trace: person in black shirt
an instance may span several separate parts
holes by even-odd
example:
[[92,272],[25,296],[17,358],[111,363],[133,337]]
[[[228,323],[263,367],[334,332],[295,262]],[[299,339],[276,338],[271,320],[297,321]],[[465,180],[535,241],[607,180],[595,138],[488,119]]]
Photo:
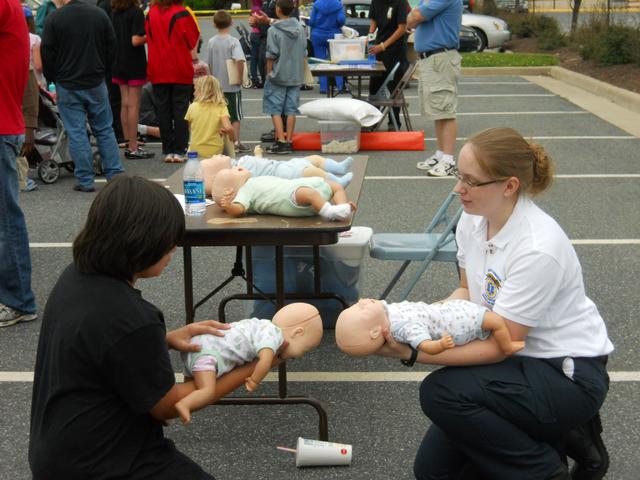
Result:
[[[409,6],[406,0],[372,0],[369,13],[370,23],[369,33],[373,34],[376,30],[375,45],[369,48],[369,53],[376,55],[377,60],[382,61],[388,73],[398,61],[400,65],[393,78],[388,84],[389,91],[393,90],[404,74],[408,67],[406,35],[406,26]],[[369,88],[370,95],[375,95],[384,81],[384,77],[371,77]],[[396,107],[389,113],[395,117],[398,127],[401,125],[399,114],[400,109]],[[393,129],[393,124],[390,116],[389,121],[389,128]]]
[[[174,196],[162,186],[143,178],[120,175],[106,185],[97,195],[90,209],[86,224],[73,243],[73,263],[64,270],[49,297],[44,313],[38,346],[33,388],[29,448],[29,463],[35,480],[61,479],[70,480],[145,479],[164,480],[213,478],[177,449],[163,434],[163,422],[177,416],[174,404],[194,389],[193,381],[177,385],[167,349],[198,351],[188,344],[192,336],[204,333],[221,335],[218,329],[227,327],[213,321],[194,323],[167,333],[162,312],[144,299],[134,285],[138,279],[158,276],[168,263],[184,231],[184,213]],[[255,365],[247,364],[218,379],[227,386],[221,396],[242,385]]]
[[140,159],[151,158],[155,155],[139,147],[137,136],[137,129],[140,107],[142,86],[146,84],[147,59],[144,46],[146,39],[144,14],[139,6],[139,0],[112,0],[112,17],[117,43],[117,50],[112,71],[112,82],[119,85],[122,100],[121,109],[121,123],[128,145],[125,151],[125,157],[129,159]]
[[104,80],[115,53],[115,34],[109,18],[104,11],[97,7],[77,0],[63,0],[64,6],[56,10],[47,17],[42,38],[41,51],[44,74],[48,81],[55,83],[56,88],[58,109],[69,139],[69,151],[75,165],[74,173],[77,181],[74,190],[84,192],[95,192],[94,179],[93,154],[87,133],[87,120],[97,141],[103,168],[107,180],[124,171],[112,125],[112,113]]

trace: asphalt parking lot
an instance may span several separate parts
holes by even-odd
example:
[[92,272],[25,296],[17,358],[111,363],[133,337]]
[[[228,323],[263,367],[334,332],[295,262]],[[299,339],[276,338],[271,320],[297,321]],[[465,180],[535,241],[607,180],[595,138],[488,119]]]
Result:
[[[557,219],[574,243],[583,267],[587,292],[601,310],[616,349],[609,362],[612,381],[610,392],[602,411],[605,441],[612,457],[608,479],[637,479],[640,465],[637,454],[640,435],[640,418],[636,412],[640,394],[639,340],[636,332],[640,289],[636,276],[640,268],[640,140],[522,77],[462,77],[460,84],[458,149],[466,137],[488,126],[511,126],[547,148],[556,164],[557,176],[554,187],[537,202]],[[418,408],[418,383],[431,368],[423,365],[408,370],[396,361],[378,358],[354,359],[346,357],[334,346],[333,331],[327,330],[321,346],[303,359],[289,363],[290,393],[311,395],[323,402],[329,414],[329,440],[353,444],[353,464],[348,467],[297,469],[290,454],[276,450],[277,445],[294,446],[298,436],[310,438],[317,436],[317,416],[308,406],[214,406],[197,413],[188,428],[175,421],[167,429],[167,435],[218,479],[411,479],[413,455],[429,423]],[[414,165],[434,149],[433,125],[420,117],[415,86],[407,91],[415,128],[424,128],[426,152],[361,152],[370,158],[354,224],[370,226],[376,232],[408,232],[421,230],[454,184],[452,179],[429,179]],[[71,191],[73,176],[65,172],[57,182],[21,196],[32,246],[33,284],[40,313],[60,272],[71,260],[70,243],[81,226],[94,195]],[[27,456],[31,385],[40,321],[0,330],[0,479],[30,479]],[[164,311],[169,329],[184,324],[181,251],[160,278],[139,282],[144,296]],[[201,248],[194,251],[194,282],[197,296],[227,277],[232,266],[234,251],[227,248]],[[457,276],[451,265],[432,265],[412,293],[411,299],[433,301],[444,297],[456,286]],[[261,132],[271,129],[271,120],[262,114],[261,90],[244,90],[243,142],[256,145]],[[361,270],[361,296],[377,297],[394,272],[390,265],[365,256]],[[126,172],[156,179],[166,178],[180,167],[162,163],[159,146],[150,144],[155,160],[123,160]],[[197,312],[198,319],[214,318],[218,309],[216,297]],[[317,131],[316,121],[302,117],[295,128],[299,131]],[[240,319],[248,313],[243,305],[231,305],[227,318]],[[275,394],[276,383],[268,380],[261,388],[263,394]],[[303,101],[320,97],[316,88],[302,94]],[[224,291],[228,294],[243,287],[238,279]],[[173,358],[176,373],[182,370],[177,357]]]

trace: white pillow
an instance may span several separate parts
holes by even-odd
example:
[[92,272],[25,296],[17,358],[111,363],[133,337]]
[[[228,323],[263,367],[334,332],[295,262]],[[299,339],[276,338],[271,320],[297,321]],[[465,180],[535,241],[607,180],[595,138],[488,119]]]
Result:
[[382,113],[374,106],[364,101],[348,98],[325,98],[315,100],[302,104],[299,108],[301,114],[313,118],[320,120],[353,121],[363,126],[367,127],[377,124],[382,118]]

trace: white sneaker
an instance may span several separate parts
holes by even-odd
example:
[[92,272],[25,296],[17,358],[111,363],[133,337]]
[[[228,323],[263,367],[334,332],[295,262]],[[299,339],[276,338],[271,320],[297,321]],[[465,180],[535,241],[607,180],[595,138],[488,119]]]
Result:
[[443,177],[451,175],[451,171],[455,168],[455,164],[446,162],[444,161],[440,161],[432,168],[427,172],[428,175],[436,177]]
[[32,321],[37,319],[37,314],[35,313],[32,314],[21,312],[5,305],[0,303],[0,328],[10,326],[15,324],[19,322],[27,322]]
[[433,168],[439,161],[435,154],[430,157],[429,157],[425,160],[417,163],[416,168],[420,170],[429,170]]

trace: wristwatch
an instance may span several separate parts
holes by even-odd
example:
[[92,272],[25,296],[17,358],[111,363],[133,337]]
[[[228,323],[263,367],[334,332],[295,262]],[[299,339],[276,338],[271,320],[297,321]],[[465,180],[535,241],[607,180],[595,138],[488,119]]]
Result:
[[417,349],[416,349],[411,346],[410,345],[411,350],[411,354],[409,359],[402,359],[401,362],[404,366],[409,367],[413,367],[417,359],[418,353]]

